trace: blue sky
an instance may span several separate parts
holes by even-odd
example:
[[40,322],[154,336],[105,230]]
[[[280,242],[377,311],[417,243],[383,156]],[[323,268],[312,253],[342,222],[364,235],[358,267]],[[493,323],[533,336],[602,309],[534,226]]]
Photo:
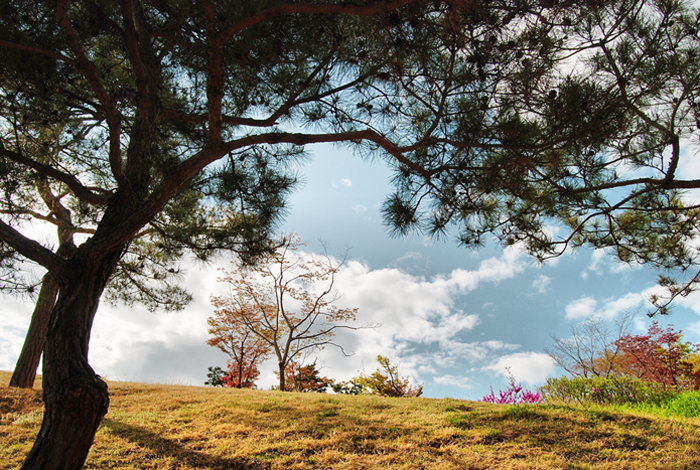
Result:
[[[453,239],[438,241],[419,235],[392,239],[380,216],[381,204],[390,190],[390,170],[380,161],[371,163],[331,146],[310,147],[313,158],[299,170],[305,183],[292,195],[290,211],[279,231],[296,232],[308,243],[308,251],[320,252],[324,240],[331,255],[341,256],[348,249],[349,260],[337,279],[340,306],[360,308],[357,323],[380,323],[375,329],[341,333],[336,340],[354,354],[346,358],[333,347],[312,354],[326,376],[341,380],[376,369],[375,357],[381,353],[399,364],[400,372],[424,384],[424,396],[480,399],[493,386],[495,390],[506,386],[506,367],[522,383],[532,388],[543,384],[547,377],[562,375],[542,349],[552,344],[551,334],[565,339],[573,325],[595,315],[611,321],[626,308],[641,308],[634,328],[641,333],[648,324],[644,295],[655,288],[656,273],[645,267],[621,265],[603,253],[584,249],[539,266],[518,250],[504,250],[492,243],[477,252],[459,248]],[[209,296],[226,290],[217,280],[216,266],[228,267],[228,260],[222,259],[210,266],[194,265],[184,260],[188,275],[185,282],[196,298],[183,313],[150,313],[142,308],[111,307],[103,302],[95,321],[89,358],[97,373],[110,379],[200,385],[206,380],[207,366],[226,364],[226,355],[206,345],[206,319],[212,312]],[[32,304],[7,298],[0,314],[0,370],[12,370],[29,322]],[[659,319],[685,331],[685,339],[700,343],[700,304],[696,295],[680,301],[671,316]],[[273,361],[265,363],[259,384],[264,389],[274,384]]]

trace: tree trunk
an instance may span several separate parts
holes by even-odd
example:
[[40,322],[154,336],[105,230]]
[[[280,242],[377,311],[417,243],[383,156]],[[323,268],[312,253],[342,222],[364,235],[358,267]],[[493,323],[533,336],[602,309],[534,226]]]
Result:
[[284,392],[285,390],[286,392],[285,375],[285,369],[284,365],[281,361],[278,365],[279,367],[279,390]]
[[9,384],[12,387],[33,388],[37,369],[39,365],[52,312],[60,286],[53,276],[46,274],[43,278],[39,295],[31,319],[28,331],[19,357]]
[[86,250],[87,256],[76,256],[71,262],[70,276],[61,285],[57,301],[52,313],[45,344],[43,362],[43,393],[45,409],[43,422],[36,440],[21,469],[26,470],[77,470],[82,468],[100,423],[108,410],[109,400],[107,384],[96,375],[87,360],[90,332],[101,294],[121,254],[120,249],[104,258],[96,259]]
[[[39,364],[51,318],[51,314],[56,302],[56,298],[59,290],[59,282],[48,272],[42,279],[42,284],[35,308],[32,314],[28,331],[23,346],[10,382],[10,386],[25,388],[32,388],[36,377],[36,372]],[[73,228],[70,222],[70,213],[57,203],[49,206],[55,208],[60,206],[62,217],[68,221],[58,227],[59,247],[55,254],[67,260],[75,255],[76,248],[73,241]]]

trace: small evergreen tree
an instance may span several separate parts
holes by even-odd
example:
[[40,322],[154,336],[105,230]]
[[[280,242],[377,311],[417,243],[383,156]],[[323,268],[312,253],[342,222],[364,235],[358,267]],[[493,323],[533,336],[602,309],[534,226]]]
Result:
[[222,377],[226,376],[226,372],[218,366],[210,366],[208,368],[207,379],[204,383],[204,385],[208,385],[214,387],[223,387],[224,383]]

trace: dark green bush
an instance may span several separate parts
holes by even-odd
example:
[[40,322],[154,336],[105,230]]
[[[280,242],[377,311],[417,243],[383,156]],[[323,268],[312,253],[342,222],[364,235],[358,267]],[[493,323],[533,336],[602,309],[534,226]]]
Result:
[[653,382],[646,382],[639,379],[625,376],[603,378],[563,377],[548,379],[546,385],[539,389],[547,402],[559,402],[567,404],[613,404],[617,405],[642,403],[657,404],[664,402],[676,393],[673,390],[665,387],[661,384]]

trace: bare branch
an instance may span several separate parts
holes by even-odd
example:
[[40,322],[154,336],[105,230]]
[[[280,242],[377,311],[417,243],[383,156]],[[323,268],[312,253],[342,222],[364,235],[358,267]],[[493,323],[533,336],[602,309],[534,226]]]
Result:
[[65,271],[66,265],[66,261],[51,251],[35,241],[27,238],[12,227],[0,220],[0,239],[7,243],[15,250],[23,256],[36,262],[47,269],[55,276]]
[[32,159],[18,153],[6,149],[0,140],[0,155],[8,158],[20,164],[30,168],[67,185],[78,199],[91,204],[100,205],[106,205],[111,201],[112,193],[96,194],[82,184],[78,179],[71,175],[63,172],[45,164],[40,163]]

